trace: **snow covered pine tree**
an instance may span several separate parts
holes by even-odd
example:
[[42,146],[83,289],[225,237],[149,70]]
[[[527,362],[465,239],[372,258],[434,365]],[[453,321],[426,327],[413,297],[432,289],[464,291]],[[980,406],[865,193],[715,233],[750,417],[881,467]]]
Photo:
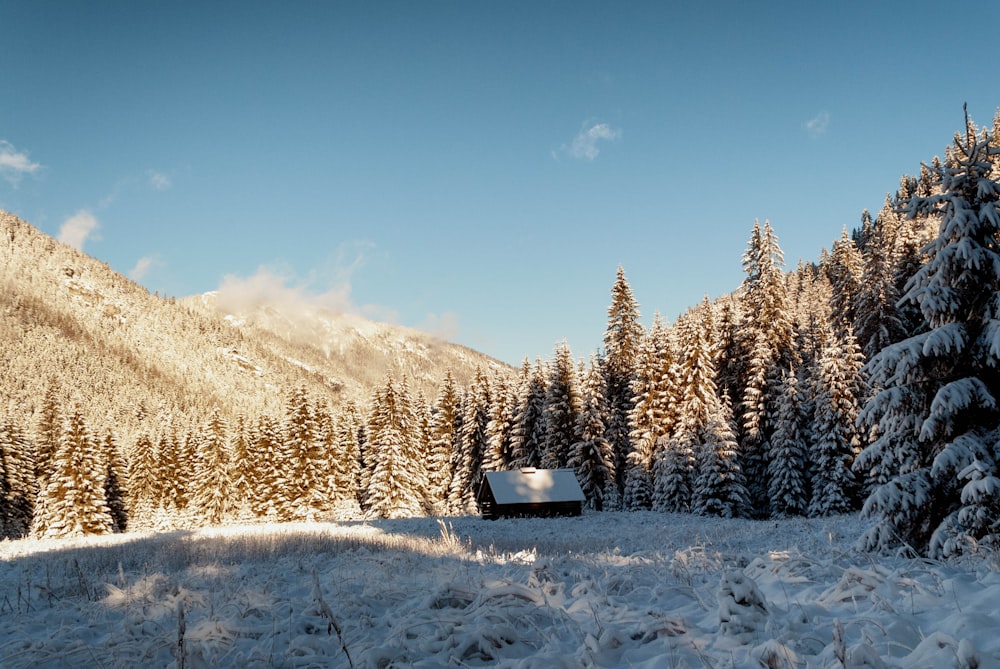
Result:
[[1000,234],[1000,187],[992,174],[991,156],[996,156],[995,128],[978,133],[966,115],[966,132],[958,134],[943,166],[938,167],[942,190],[938,195],[914,196],[909,201],[909,215],[930,212],[940,216],[939,236],[926,248],[931,259],[910,279],[904,299],[919,306],[924,323],[924,330],[879,352],[867,365],[873,386],[880,389],[863,410],[862,421],[875,429],[875,440],[860,454],[856,468],[861,472],[880,471],[889,479],[874,489],[864,506],[864,513],[877,522],[862,539],[863,546],[879,550],[906,544],[924,555],[945,556],[961,552],[985,541],[996,544],[1000,531],[995,492],[1000,491],[997,394],[1000,390],[1000,254],[997,241]]

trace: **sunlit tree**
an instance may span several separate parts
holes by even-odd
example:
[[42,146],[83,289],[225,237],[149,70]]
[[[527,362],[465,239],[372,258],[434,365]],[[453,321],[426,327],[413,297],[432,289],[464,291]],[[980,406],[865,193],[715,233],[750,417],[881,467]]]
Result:
[[106,500],[104,486],[106,471],[99,445],[87,426],[81,409],[77,406],[67,414],[57,448],[52,457],[50,475],[44,489],[40,490],[32,532],[36,537],[60,537],[111,533],[113,522]]
[[864,513],[876,521],[861,541],[866,547],[882,549],[905,545],[932,556],[949,556],[981,541],[996,542],[999,518],[994,517],[989,498],[997,488],[997,436],[1000,348],[1000,259],[1000,189],[992,170],[997,150],[992,132],[979,133],[967,119],[965,132],[958,134],[944,164],[935,168],[940,182],[940,193],[909,198],[908,211],[912,218],[926,213],[939,219],[939,234],[927,249],[930,259],[909,280],[903,299],[919,308],[924,327],[915,335],[882,349],[868,365],[873,385],[879,389],[862,412],[863,423],[871,427],[876,437],[859,458],[859,471],[884,473],[888,480],[875,488],[864,505]]

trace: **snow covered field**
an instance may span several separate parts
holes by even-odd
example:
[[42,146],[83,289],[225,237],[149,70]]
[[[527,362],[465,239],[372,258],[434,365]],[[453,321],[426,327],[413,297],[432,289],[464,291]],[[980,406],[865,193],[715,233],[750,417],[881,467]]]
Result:
[[483,521],[475,517],[240,527],[153,535],[125,535],[84,540],[0,542],[0,667],[40,667],[442,667],[446,666],[571,667],[829,667],[1000,668],[1000,569],[989,559],[957,566],[916,559],[875,559],[851,550],[862,524],[856,517],[778,521],[726,520],[649,512],[588,514],[578,518]]

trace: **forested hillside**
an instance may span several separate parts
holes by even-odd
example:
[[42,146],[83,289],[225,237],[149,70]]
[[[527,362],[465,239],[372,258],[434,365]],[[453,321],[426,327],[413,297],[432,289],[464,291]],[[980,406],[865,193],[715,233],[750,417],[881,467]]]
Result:
[[[144,456],[163,463],[172,459],[164,440],[185,439],[193,446],[212,415],[226,422],[254,423],[266,416],[281,422],[291,397],[306,394],[318,409],[363,404],[388,375],[407,377],[415,392],[434,393],[448,373],[464,385],[481,369],[510,374],[508,366],[467,348],[442,342],[416,331],[375,323],[346,314],[314,313],[316,323],[340,327],[321,341],[292,336],[252,323],[235,323],[199,299],[180,300],[153,295],[98,261],[52,239],[11,214],[0,212],[0,446],[3,450],[5,503],[15,496],[27,508],[51,470],[46,462],[59,447],[69,418],[77,413],[90,439],[110,443],[124,481]],[[16,523],[5,504],[2,518],[8,534],[22,534],[28,521],[23,507]],[[258,304],[257,309],[280,313],[282,305]],[[189,458],[184,467],[190,469],[196,464]]]
[[[15,219],[4,217],[3,290],[4,394],[8,415],[0,436],[4,457],[4,516],[7,535],[110,531],[121,527],[310,517],[329,512],[394,516],[475,512],[475,491],[484,470],[526,466],[575,468],[593,509],[647,509],[745,517],[822,516],[860,510],[876,521],[862,542],[869,548],[945,556],[995,544],[1000,520],[998,397],[1000,390],[1000,242],[998,114],[991,128],[979,129],[969,120],[944,153],[902,180],[874,216],[866,211],[812,261],[787,270],[776,232],[769,221],[753,223],[742,262],[746,278],[731,294],[693,306],[671,323],[658,315],[647,329],[622,267],[614,280],[603,347],[584,362],[560,344],[550,360],[525,361],[519,373],[484,364],[445,375],[432,392],[420,391],[429,379],[401,366],[382,366],[370,395],[354,398],[316,362],[332,355],[326,325],[307,335],[286,316],[258,312],[221,319],[205,304],[190,309],[150,295],[121,278],[94,286],[99,264],[56,244]],[[57,283],[28,278],[32,265],[44,266]],[[280,354],[276,341],[301,346],[297,355]],[[367,366],[366,353],[349,354],[359,370]]]

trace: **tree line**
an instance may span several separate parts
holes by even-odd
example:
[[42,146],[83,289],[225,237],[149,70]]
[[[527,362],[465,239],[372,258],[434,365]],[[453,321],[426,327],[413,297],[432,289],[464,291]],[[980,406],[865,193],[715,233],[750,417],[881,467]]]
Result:
[[875,216],[863,211],[859,226],[844,232],[818,260],[787,271],[774,227],[754,222],[742,261],[746,278],[736,292],[693,306],[670,324],[657,314],[647,329],[623,268],[617,268],[602,349],[577,360],[563,341],[548,360],[525,361],[515,374],[481,370],[462,388],[448,374],[432,400],[411,392],[409,379],[388,374],[364,407],[351,403],[334,407],[300,387],[286,392],[283,415],[225,417],[218,409],[196,426],[162,408],[138,421],[144,428],[134,443],[118,444],[114,434],[91,434],[81,406],[65,407],[52,384],[32,429],[1,421],[3,529],[6,536],[52,536],[182,524],[317,518],[325,514],[392,516],[476,513],[475,495],[484,471],[522,467],[573,468],[593,510],[641,509],[756,518],[824,515],[860,511],[874,522],[861,541],[869,550],[904,550],[941,557],[996,544],[1000,520],[1000,433],[996,398],[1000,387],[1000,240],[998,115],[992,128],[978,129],[969,119],[944,156],[903,179]]

